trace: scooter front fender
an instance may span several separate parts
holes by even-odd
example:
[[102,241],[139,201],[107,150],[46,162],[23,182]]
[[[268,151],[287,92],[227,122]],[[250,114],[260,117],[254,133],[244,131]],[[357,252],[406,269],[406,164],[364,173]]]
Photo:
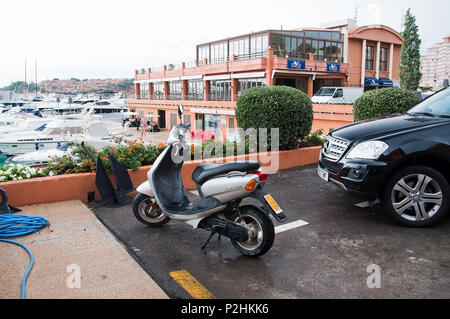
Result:
[[138,187],[137,187],[136,191],[145,195],[152,197],[154,197],[154,193],[149,181],[146,181]]

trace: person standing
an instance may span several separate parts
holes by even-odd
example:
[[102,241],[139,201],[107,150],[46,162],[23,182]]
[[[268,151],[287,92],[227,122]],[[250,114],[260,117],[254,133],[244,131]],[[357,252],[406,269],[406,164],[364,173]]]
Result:
[[144,138],[146,134],[147,128],[148,128],[147,121],[145,119],[141,119],[140,125],[142,129],[141,136],[141,141],[144,142]]

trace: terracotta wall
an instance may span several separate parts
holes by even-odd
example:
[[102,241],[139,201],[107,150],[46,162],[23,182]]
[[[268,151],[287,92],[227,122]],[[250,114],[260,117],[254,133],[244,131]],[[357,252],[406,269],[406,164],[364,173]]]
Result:
[[[9,198],[9,204],[16,207],[28,205],[71,200],[80,200],[87,203],[88,197],[88,193],[95,192],[96,196],[96,200],[101,200],[95,185],[95,174],[79,174],[40,178],[18,181],[12,181],[0,184],[1,188],[5,189]],[[280,152],[270,154],[279,159],[279,169],[282,170],[312,164],[318,162],[319,155],[321,147],[310,148]],[[191,178],[193,170],[200,164],[206,162],[212,162],[217,161],[214,159],[204,161],[193,161],[185,163],[182,173],[183,182],[187,189],[195,189],[195,184]],[[147,174],[151,166],[142,167],[137,171],[130,171],[130,175],[134,186],[136,187],[147,180]],[[227,158],[226,161],[241,161],[249,158],[249,155],[237,157]],[[266,157],[261,158],[256,158],[262,160]],[[267,156],[267,154],[262,154],[262,156]]]

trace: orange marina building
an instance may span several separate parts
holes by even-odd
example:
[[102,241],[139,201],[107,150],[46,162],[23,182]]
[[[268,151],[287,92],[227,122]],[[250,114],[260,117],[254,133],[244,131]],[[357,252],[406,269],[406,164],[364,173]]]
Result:
[[384,25],[373,25],[357,27],[352,19],[348,19],[320,28],[306,28],[290,30],[267,30],[197,45],[195,62],[166,65],[158,69],[149,68],[140,72],[135,69],[135,98],[127,101],[128,108],[139,113],[141,118],[147,115],[157,115],[157,121],[162,129],[169,129],[177,122],[177,106],[182,103],[185,108],[184,122],[192,124],[193,129],[219,129],[223,132],[237,128],[235,116],[236,101],[242,92],[252,87],[284,85],[297,88],[311,97],[323,86],[363,87],[367,89],[396,86],[399,81],[399,68],[402,37],[398,32]]

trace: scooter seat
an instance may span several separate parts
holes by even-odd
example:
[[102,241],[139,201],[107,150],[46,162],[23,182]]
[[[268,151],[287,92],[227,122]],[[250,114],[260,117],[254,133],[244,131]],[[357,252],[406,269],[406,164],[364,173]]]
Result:
[[208,180],[214,177],[230,173],[231,172],[246,172],[257,171],[260,167],[260,163],[255,161],[248,162],[237,162],[229,163],[221,165],[217,164],[201,164],[195,169],[193,173],[192,178],[197,185],[202,185]]

